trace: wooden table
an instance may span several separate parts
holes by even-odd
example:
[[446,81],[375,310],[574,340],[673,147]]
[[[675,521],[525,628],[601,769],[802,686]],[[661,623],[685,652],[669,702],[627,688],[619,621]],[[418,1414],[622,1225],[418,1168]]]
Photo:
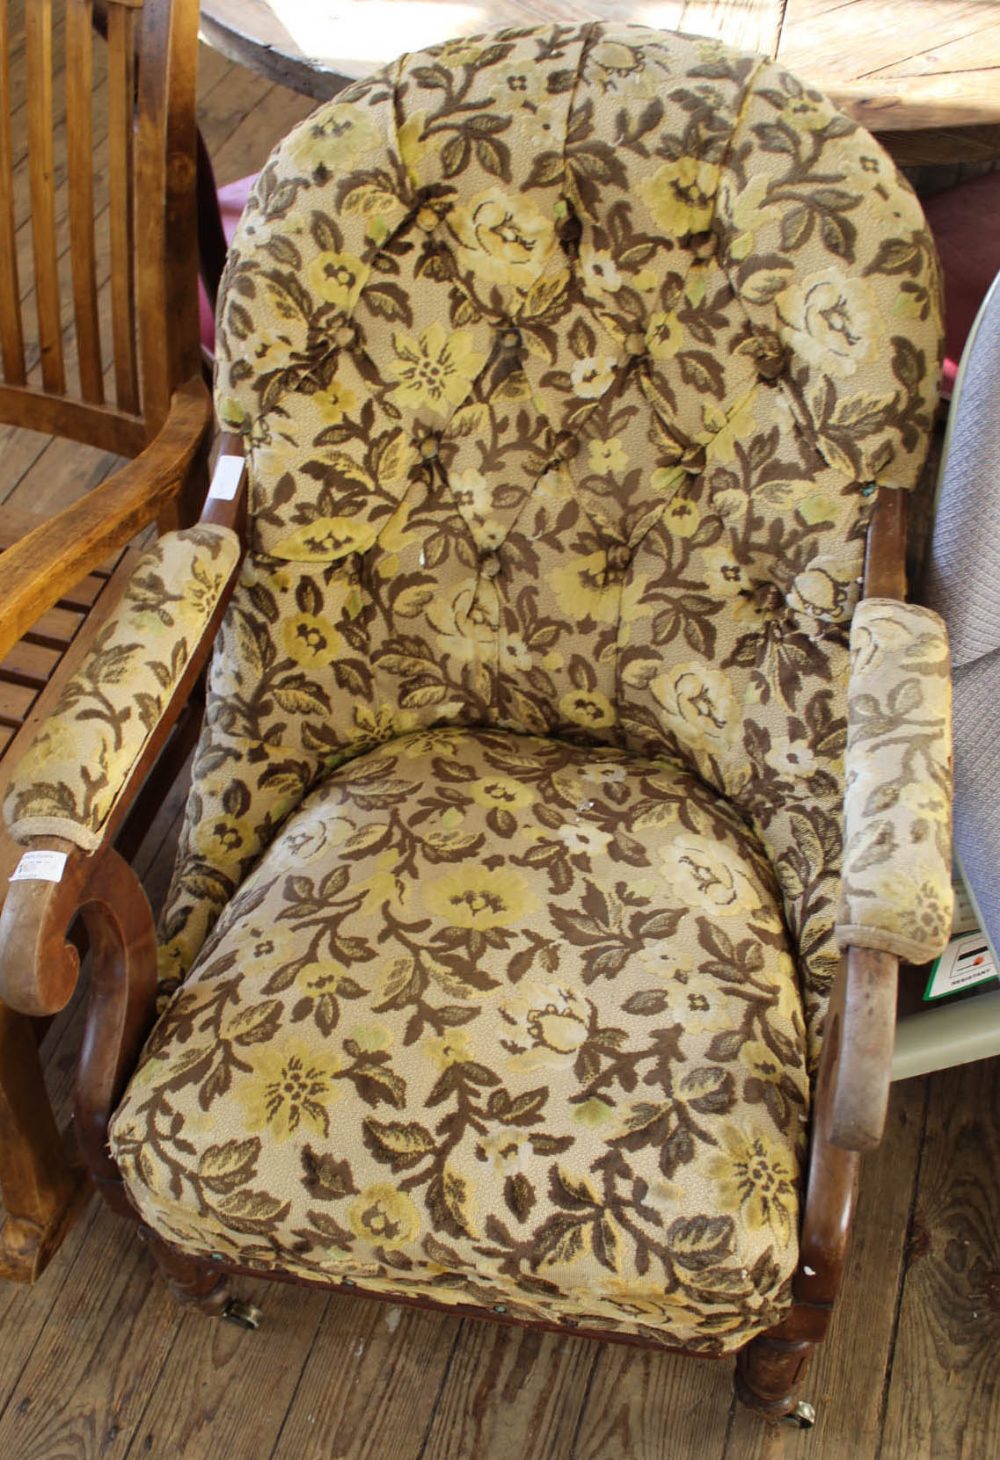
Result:
[[202,0],[203,38],[226,56],[320,101],[400,54],[458,35],[517,25],[602,18],[718,36],[735,45],[777,56],[785,65],[829,94],[842,108],[877,135],[901,164],[952,162],[1000,157],[1000,0],[384,0],[382,0]]

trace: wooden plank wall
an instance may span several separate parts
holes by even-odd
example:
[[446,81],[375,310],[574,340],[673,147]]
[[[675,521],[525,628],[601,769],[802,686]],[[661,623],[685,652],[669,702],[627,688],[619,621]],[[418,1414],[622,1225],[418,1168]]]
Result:
[[[819,1416],[813,1432],[771,1431],[731,1403],[731,1367],[532,1333],[261,1281],[243,1289],[265,1311],[264,1327],[252,1336],[177,1308],[155,1276],[132,1231],[93,1202],[38,1286],[0,1288],[0,1455],[7,1460],[504,1460],[877,1460],[986,1460],[1000,1449],[1000,1061],[900,1085],[894,1092],[886,1141],[864,1167],[859,1217],[846,1287],[830,1337],[806,1388]],[[310,110],[308,103],[204,52],[200,74],[201,122],[223,183],[260,165],[274,141]],[[0,499],[44,510],[100,480],[113,459],[66,444],[0,430]],[[184,783],[177,784],[140,850],[136,863],[154,903],[163,896],[183,804]],[[47,1073],[59,1111],[66,1112],[79,1031],[72,1011],[57,1023],[46,1043]]]

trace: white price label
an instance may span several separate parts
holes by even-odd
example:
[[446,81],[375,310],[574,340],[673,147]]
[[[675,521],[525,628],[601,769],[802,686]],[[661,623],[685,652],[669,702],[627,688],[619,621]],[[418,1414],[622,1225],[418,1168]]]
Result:
[[236,497],[245,463],[243,456],[231,454],[223,454],[217,460],[208,494],[209,499],[232,500]]
[[34,850],[24,853],[9,880],[12,882],[20,880],[38,880],[57,883],[62,880],[68,853],[51,850]]

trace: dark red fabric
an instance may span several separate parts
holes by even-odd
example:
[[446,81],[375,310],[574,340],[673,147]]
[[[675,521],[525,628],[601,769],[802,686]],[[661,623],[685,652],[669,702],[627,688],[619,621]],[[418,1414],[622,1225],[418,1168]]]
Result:
[[[227,242],[231,242],[257,175],[253,174],[220,188],[217,193],[224,232]],[[203,283],[199,279],[199,310],[201,343],[210,353],[214,353],[215,324],[212,309]]]
[[946,358],[944,370],[944,393],[950,394],[963,347],[981,303],[994,278],[1000,271],[1000,172],[995,172],[957,185],[922,201],[943,264],[946,305]]

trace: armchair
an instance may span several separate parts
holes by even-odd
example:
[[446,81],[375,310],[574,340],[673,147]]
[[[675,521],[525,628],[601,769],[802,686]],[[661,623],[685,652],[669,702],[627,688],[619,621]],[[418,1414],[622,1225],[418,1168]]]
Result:
[[[887,1094],[898,956],[933,957],[950,926],[948,650],[938,616],[902,603],[902,497],[919,472],[931,427],[941,347],[935,261],[917,203],[873,141],[777,65],[695,38],[590,23],[507,33],[435,47],[351,88],[289,135],[261,174],[229,256],[219,314],[217,411],[247,455],[247,555],[212,653],[206,713],[173,882],[158,933],[161,1016],[134,1061],[153,1013],[151,936],[123,925],[142,894],[111,854],[71,742],[102,693],[120,716],[138,691],[80,681],[12,782],[4,813],[26,847],[42,831],[69,854],[63,882],[15,884],[0,926],[0,946],[37,949],[9,1000],[35,1013],[67,999],[76,973],[59,954],[71,912],[84,903],[107,951],[81,1085],[93,1164],[111,1201],[134,1218],[179,1294],[251,1325],[256,1316],[225,1297],[228,1273],[264,1273],[514,1321],[737,1360],[740,1396],[770,1419],[804,1412],[796,1391],[841,1277],[860,1153],[879,1139]],[[108,723],[99,729],[112,820],[129,778]]]

